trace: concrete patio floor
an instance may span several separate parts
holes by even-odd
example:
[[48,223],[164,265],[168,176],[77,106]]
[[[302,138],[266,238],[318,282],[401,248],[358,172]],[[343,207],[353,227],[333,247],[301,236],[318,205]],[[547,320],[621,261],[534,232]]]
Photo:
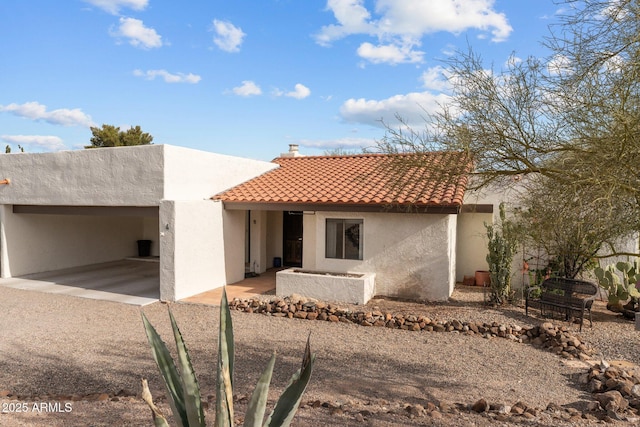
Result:
[[[159,260],[155,258],[130,258],[123,260],[103,263],[7,278],[0,278],[0,286],[18,289],[74,296],[78,297],[110,301],[142,306],[159,301]],[[236,298],[249,298],[262,294],[275,294],[275,273],[280,269],[271,269],[263,274],[226,286],[227,296],[230,301]],[[223,287],[180,300],[185,302],[219,306]]]
[[[234,298],[245,299],[251,298],[257,295],[271,294],[275,295],[276,281],[276,272],[282,269],[273,268],[268,270],[258,276],[247,278],[234,284],[226,285],[227,300],[232,301]],[[202,304],[219,306],[222,294],[223,288],[222,287],[207,291],[179,301],[185,302]]]
[[156,258],[129,259],[27,275],[17,277],[0,279],[0,286],[18,289],[76,296],[80,297],[118,302],[135,305],[144,305],[159,301],[159,262]]

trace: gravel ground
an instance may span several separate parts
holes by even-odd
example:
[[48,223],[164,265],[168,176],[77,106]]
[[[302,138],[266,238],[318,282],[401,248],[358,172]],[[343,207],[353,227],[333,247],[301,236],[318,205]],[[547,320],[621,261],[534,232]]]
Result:
[[[311,333],[312,349],[317,355],[313,376],[293,425],[303,426],[488,425],[514,425],[464,411],[436,419],[426,416],[410,418],[404,408],[408,405],[469,405],[482,397],[491,403],[513,404],[519,401],[544,410],[550,402],[583,410],[591,397],[577,381],[586,368],[566,363],[553,354],[507,340],[450,333],[413,332],[313,321],[287,319],[233,312],[236,344],[235,388],[238,416],[242,415],[244,397],[250,394],[273,349],[278,353],[270,395],[270,408],[294,371],[298,369],[307,336]],[[145,338],[140,317],[141,308],[116,303],[3,288],[1,301],[0,378],[0,426],[152,426],[148,407],[138,398],[140,378],[147,377],[153,394],[165,410],[164,390]],[[386,311],[428,315],[432,318],[524,325],[538,324],[541,319],[524,316],[523,308],[490,309],[483,305],[483,294],[477,288],[459,288],[448,304],[423,304],[377,299],[368,304]],[[213,399],[217,336],[218,307],[179,303],[171,305],[189,348],[204,397]],[[640,332],[635,331],[632,322],[622,321],[597,301],[593,328],[585,327],[579,337],[594,346],[606,359],[621,359],[640,365]],[[157,302],[143,309],[163,337],[171,337],[166,306]],[[564,425],[561,421],[542,416],[529,426]],[[213,420],[213,400],[208,415],[209,425]]]

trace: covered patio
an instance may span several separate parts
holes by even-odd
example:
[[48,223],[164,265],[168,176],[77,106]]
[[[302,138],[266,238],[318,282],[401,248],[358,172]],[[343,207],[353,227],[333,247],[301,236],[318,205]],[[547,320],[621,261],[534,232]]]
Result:
[[[228,300],[231,301],[235,298],[246,299],[254,297],[258,295],[275,295],[276,283],[276,273],[281,268],[272,268],[259,275],[254,277],[248,277],[241,281],[232,284],[226,285],[226,289]],[[219,287],[181,300],[180,301],[185,302],[210,305],[220,305],[223,288]]]

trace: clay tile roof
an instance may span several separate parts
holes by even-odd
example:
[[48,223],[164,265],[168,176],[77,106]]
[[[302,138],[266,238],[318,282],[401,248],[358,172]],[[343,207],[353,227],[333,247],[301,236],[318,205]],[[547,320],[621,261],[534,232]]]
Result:
[[470,164],[462,153],[452,152],[435,152],[418,154],[369,154],[334,156],[282,157],[272,160],[280,167],[241,184],[215,196],[214,199],[221,200],[227,204],[253,203],[280,204],[386,206],[390,205],[458,207],[462,204]]

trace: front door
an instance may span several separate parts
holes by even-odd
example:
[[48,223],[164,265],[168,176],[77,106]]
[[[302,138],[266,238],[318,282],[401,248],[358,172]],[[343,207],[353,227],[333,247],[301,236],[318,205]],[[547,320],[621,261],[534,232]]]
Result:
[[295,211],[283,211],[283,266],[302,267],[303,228],[303,213]]

